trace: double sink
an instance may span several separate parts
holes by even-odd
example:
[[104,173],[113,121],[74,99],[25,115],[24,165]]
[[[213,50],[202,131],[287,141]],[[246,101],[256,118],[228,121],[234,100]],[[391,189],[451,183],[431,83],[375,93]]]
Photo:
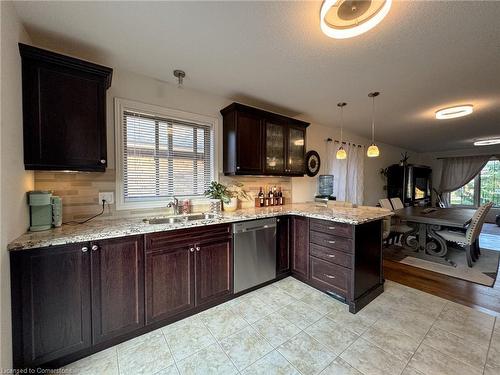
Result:
[[195,214],[173,215],[161,217],[147,218],[143,219],[143,222],[151,224],[167,224],[184,223],[192,221],[212,219],[218,217],[214,214],[206,213],[197,213]]

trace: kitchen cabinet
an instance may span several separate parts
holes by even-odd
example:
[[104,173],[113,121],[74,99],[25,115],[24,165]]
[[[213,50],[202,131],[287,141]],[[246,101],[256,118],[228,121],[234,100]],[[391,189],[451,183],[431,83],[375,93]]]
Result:
[[302,176],[305,172],[305,128],[294,126],[290,126],[287,128],[286,157],[286,166],[285,173],[288,175],[298,176]]
[[92,265],[91,269],[92,291],[92,309],[93,343],[96,344],[125,334],[144,326],[144,252],[142,240],[142,236],[131,236],[127,237],[94,242],[90,243]]
[[291,271],[293,275],[302,280],[305,281],[309,280],[309,219],[304,217],[296,216],[292,216],[290,223],[290,243],[291,265]]
[[88,244],[73,244],[13,253],[11,258],[13,330],[14,367],[36,366],[91,346],[91,300],[90,257]]
[[382,262],[382,220],[355,225],[334,222],[316,219],[310,219],[310,226],[309,244],[310,252],[310,284],[315,287],[347,303],[351,312],[356,313],[383,291]]
[[23,121],[24,139],[24,157],[25,169],[48,170],[105,171],[107,164],[106,131],[106,91],[111,85],[112,68],[106,67],[23,44],[18,44],[22,60]]
[[[15,368],[58,367],[103,349],[226,301],[234,297],[232,233],[230,224],[214,224],[170,231],[28,250],[11,251],[12,318],[13,324],[13,355]],[[277,217],[277,279],[289,274],[300,280],[347,303],[351,312],[356,313],[383,291],[382,263],[382,220],[377,220],[355,225],[290,215]]]
[[290,272],[290,217],[285,216],[277,218],[277,268],[276,272],[278,276],[281,275],[286,274]]
[[174,242],[169,246],[150,252],[148,251],[146,255],[146,320],[148,324],[157,321],[163,320],[194,308],[195,304],[194,295],[194,282],[193,278],[194,270],[194,257],[190,249],[189,245],[183,242],[179,243]]
[[143,271],[144,259],[142,241],[142,236],[127,237],[90,243],[84,243],[45,248],[11,254],[13,321],[14,365],[22,367],[48,363],[133,331],[144,325],[144,290]]
[[198,307],[226,300],[233,294],[233,261],[231,227],[224,224],[198,228],[184,229],[176,231],[150,234],[145,236],[146,250],[146,299],[147,323],[165,320]]
[[306,129],[309,124],[305,122],[237,103],[234,103],[220,111],[223,116],[223,154],[224,174],[229,175],[267,175],[290,176],[303,176],[305,172],[305,153]]
[[215,238],[199,242],[195,244],[196,270],[195,274],[196,282],[196,306],[205,305],[215,301],[222,300],[233,293],[233,275],[232,271],[233,267],[232,241],[230,237],[224,238]]

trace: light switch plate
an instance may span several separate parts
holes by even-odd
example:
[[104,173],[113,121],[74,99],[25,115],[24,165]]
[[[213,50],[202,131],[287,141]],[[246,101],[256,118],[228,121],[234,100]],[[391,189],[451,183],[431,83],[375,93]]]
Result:
[[101,204],[103,200],[105,200],[107,204],[113,204],[114,202],[114,192],[99,192],[99,204]]

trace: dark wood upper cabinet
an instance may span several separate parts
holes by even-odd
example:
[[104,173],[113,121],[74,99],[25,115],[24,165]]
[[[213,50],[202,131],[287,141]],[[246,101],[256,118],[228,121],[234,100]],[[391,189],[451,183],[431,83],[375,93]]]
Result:
[[90,245],[92,264],[91,278],[92,282],[92,305],[93,343],[96,344],[130,332],[144,326],[144,255],[142,237],[138,235],[95,242]]
[[270,121],[265,121],[265,149],[264,172],[267,174],[284,175],[286,168],[286,136],[287,128],[281,124],[277,124]]
[[229,175],[266,175],[289,176],[303,176],[305,172],[305,155],[306,129],[309,124],[305,122],[237,103],[233,103],[220,111],[223,116],[223,154],[224,174]]
[[304,280],[309,280],[309,219],[297,216],[292,216],[290,223],[290,243],[291,265],[291,270],[293,275]]
[[106,132],[106,90],[111,86],[112,69],[102,66],[23,44],[18,44],[22,59],[24,150],[25,169],[51,170],[104,171],[107,165]]
[[36,366],[91,346],[91,302],[90,263],[90,252],[85,244],[74,244],[14,253],[11,257],[12,291],[14,367]]

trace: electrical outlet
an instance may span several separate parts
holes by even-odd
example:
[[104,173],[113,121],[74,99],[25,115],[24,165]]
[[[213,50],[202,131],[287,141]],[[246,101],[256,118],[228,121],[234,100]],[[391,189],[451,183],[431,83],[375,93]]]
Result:
[[113,204],[114,202],[114,193],[112,192],[99,192],[99,204],[101,204],[103,200],[105,200],[107,204]]

